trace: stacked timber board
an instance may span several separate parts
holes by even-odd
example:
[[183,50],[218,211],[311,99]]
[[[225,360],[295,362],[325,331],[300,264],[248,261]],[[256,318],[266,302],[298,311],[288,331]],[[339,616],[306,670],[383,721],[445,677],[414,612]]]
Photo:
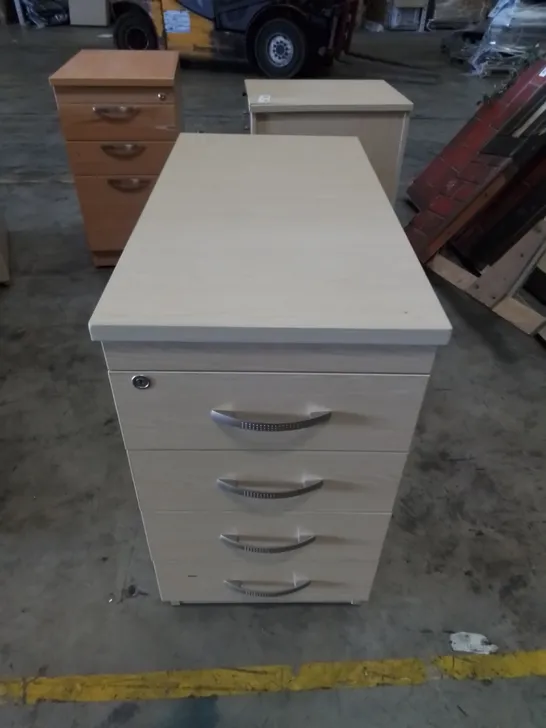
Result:
[[482,104],[475,115],[438,156],[410,186],[407,197],[419,210],[405,230],[420,260],[441,276],[476,299],[525,332],[543,338],[546,331],[546,313],[526,292],[538,293],[539,301],[545,298],[541,274],[535,271],[546,249],[545,204],[546,182],[546,63],[542,60],[534,63],[503,89]]

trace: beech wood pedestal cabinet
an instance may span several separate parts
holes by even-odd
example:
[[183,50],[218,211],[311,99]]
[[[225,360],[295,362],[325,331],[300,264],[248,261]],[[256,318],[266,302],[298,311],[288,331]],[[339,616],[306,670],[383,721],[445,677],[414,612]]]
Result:
[[360,602],[368,598],[437,347],[448,342],[451,327],[415,256],[357,138],[341,138],[181,134],[90,321],[91,337],[102,343],[121,428],[162,600],[174,602]]
[[139,217],[181,129],[180,85],[178,77],[179,55],[174,51],[153,51],[82,50],[49,78],[55,94],[62,131],[65,138],[70,166],[73,174],[88,244],[96,266],[115,265]]
[[392,204],[395,203],[406,143],[410,115],[414,104],[383,80],[331,80],[309,79],[277,80],[273,79],[254,79],[245,81],[250,119],[250,132],[256,134],[358,136],[371,164]]

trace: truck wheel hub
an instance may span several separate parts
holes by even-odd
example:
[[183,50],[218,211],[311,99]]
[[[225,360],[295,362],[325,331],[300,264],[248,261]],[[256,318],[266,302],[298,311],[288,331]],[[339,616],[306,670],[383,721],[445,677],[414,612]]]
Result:
[[136,27],[128,29],[126,36],[128,47],[134,50],[144,50],[148,49],[149,44],[147,39],[146,34],[142,29]]
[[285,67],[292,61],[294,54],[294,47],[292,42],[289,37],[279,34],[275,34],[270,40],[268,44],[268,53],[271,63],[277,67]]

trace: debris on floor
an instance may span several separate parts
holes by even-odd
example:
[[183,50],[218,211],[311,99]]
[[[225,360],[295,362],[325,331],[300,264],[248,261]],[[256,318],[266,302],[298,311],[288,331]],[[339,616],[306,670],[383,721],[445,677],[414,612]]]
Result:
[[490,12],[487,19],[469,25],[450,34],[443,40],[441,48],[451,62],[465,63],[474,75],[485,77],[495,74],[504,73],[515,75],[521,70],[543,54],[546,46],[546,6],[542,4],[531,4],[522,0],[499,0]]
[[476,654],[492,654],[498,652],[498,646],[490,642],[487,637],[479,633],[461,632],[450,634],[450,643],[451,647],[454,652],[460,652]]
[[517,72],[542,54],[546,44],[546,7],[540,3],[530,3],[525,0],[499,0],[489,13],[489,20],[482,39],[478,45],[475,53],[469,61],[475,74],[485,76],[498,72]]

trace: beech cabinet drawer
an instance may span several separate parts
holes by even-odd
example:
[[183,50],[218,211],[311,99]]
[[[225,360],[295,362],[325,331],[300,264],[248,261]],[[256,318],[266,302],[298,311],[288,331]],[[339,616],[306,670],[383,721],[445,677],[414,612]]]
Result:
[[72,170],[75,175],[91,175],[112,176],[159,175],[173,147],[171,142],[154,141],[134,142],[107,141],[89,142],[80,142],[67,142],[67,150]]
[[180,560],[196,565],[227,564],[242,561],[266,567],[274,564],[288,562],[294,566],[314,562],[324,563],[357,562],[363,561],[377,562],[390,520],[390,514],[320,514],[310,513],[286,514],[281,518],[268,518],[260,515],[234,512],[197,513],[193,512],[151,512],[143,510],[143,520],[153,561]]
[[207,451],[141,450],[128,452],[134,482],[141,508],[150,511],[216,511],[237,510],[269,516],[281,515],[287,512],[375,512],[386,513],[391,511],[406,458],[404,453],[391,453],[268,451]]
[[312,603],[345,603],[366,601],[369,596],[377,567],[377,563],[367,562],[331,564],[310,563],[295,569],[289,564],[279,564],[272,566],[266,571],[258,565],[241,562],[224,565],[195,566],[185,562],[175,561],[162,561],[154,564],[161,597],[165,601],[195,603]]
[[85,104],[92,106],[99,104],[111,105],[120,104],[127,105],[136,104],[173,105],[176,101],[176,92],[174,87],[170,86],[164,87],[160,86],[138,87],[112,87],[56,86],[55,91],[56,100],[59,107],[74,104]]
[[104,140],[134,141],[147,140],[175,140],[178,133],[177,123],[174,105],[166,105],[152,104],[146,105],[113,103],[115,104],[76,104],[64,105],[59,108],[59,116],[65,139],[69,141]]
[[140,175],[135,177],[76,177],[75,182],[89,246],[94,251],[119,251],[123,249],[141,213],[156,182],[157,177]]
[[125,443],[127,449],[176,449],[205,450],[244,449],[382,451],[408,451],[428,379],[425,375],[345,375],[249,373],[111,372],[110,377]]

